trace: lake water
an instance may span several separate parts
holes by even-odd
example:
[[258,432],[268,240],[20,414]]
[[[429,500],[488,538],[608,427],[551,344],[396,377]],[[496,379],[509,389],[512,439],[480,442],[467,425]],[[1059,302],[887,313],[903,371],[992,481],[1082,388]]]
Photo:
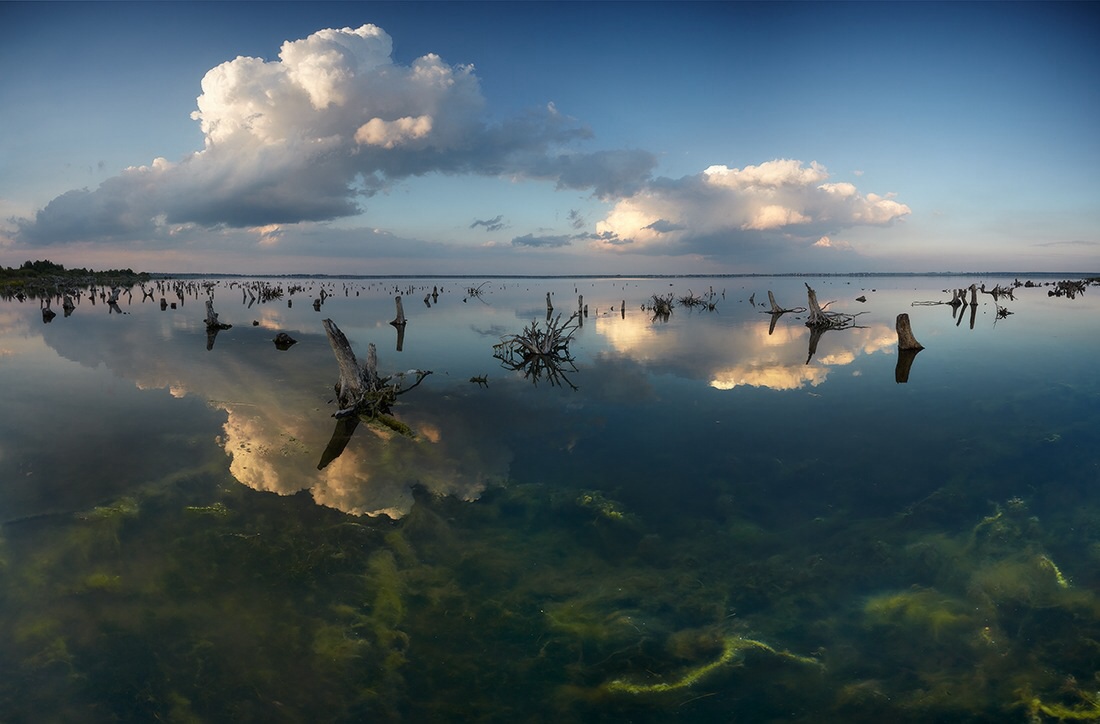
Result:
[[[668,722],[1049,721],[1100,714],[1100,289],[1072,299],[1048,296],[1049,286],[1015,289],[1015,300],[978,293],[978,307],[912,304],[950,300],[949,288],[1012,283],[1011,277],[725,277],[727,278],[267,280],[294,293],[251,305],[240,280],[191,281],[181,299],[168,286],[145,301],[137,287],[114,308],[84,292],[73,313],[44,324],[39,300],[0,300],[0,716],[5,722],[304,721]],[[433,371],[392,409],[412,437],[366,422],[354,427],[333,419],[337,363],[321,323],[327,317],[342,329],[361,359],[373,342],[381,374],[416,369]],[[533,377],[503,367],[493,345],[546,317],[547,292],[563,322],[583,302],[589,307],[558,376]],[[764,314],[769,289],[782,307],[806,307],[808,283],[830,310],[856,314],[853,327],[811,338],[804,313]],[[923,350],[900,370],[894,319],[906,312]],[[669,294],[707,296],[715,308],[677,306],[665,321],[642,306]],[[227,328],[209,340],[203,320],[208,293]],[[402,335],[390,326],[399,293],[408,322]],[[286,351],[271,342],[279,331],[298,340]]]

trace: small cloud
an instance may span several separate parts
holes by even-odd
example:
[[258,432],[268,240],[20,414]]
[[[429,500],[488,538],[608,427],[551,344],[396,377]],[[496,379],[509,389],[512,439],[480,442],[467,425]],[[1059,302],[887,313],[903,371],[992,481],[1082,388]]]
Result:
[[469,228],[473,229],[480,226],[485,227],[486,231],[491,232],[497,231],[502,229],[506,226],[502,221],[503,215],[498,215],[492,219],[482,220],[476,220],[472,223],[471,223]]
[[854,247],[849,242],[837,240],[833,240],[828,236],[822,236],[811,246],[819,248],[825,248],[845,250],[850,250]]
[[535,236],[531,233],[523,236],[513,238],[511,245],[519,247],[552,248],[557,248],[571,245],[574,237],[557,235],[547,236]]
[[1035,244],[1036,246],[1045,247],[1068,246],[1072,246],[1091,247],[1100,246],[1100,242],[1096,241],[1076,240],[1069,240],[1065,241],[1043,242]]
[[283,226],[276,224],[267,225],[253,228],[250,230],[259,236],[257,243],[261,246],[273,246],[277,245],[280,238],[284,232]]
[[586,221],[579,211],[574,209],[571,209],[568,216],[569,223],[573,228],[578,230],[584,228]]

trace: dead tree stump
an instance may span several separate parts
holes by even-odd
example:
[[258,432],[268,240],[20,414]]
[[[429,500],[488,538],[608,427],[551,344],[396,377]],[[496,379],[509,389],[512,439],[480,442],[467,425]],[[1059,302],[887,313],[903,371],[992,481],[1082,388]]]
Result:
[[910,319],[908,314],[902,313],[897,316],[896,323],[896,330],[898,337],[898,346],[899,350],[920,350],[924,348],[916,339],[911,329]]
[[395,319],[390,322],[391,325],[401,328],[406,325],[406,320],[403,309],[402,298],[399,294],[395,299],[396,315]]

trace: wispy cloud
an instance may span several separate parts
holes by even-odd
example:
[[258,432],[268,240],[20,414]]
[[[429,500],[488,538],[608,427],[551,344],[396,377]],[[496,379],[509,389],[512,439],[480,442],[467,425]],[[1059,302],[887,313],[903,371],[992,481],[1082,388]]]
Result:
[[1100,246],[1100,241],[1094,241],[1082,240],[1076,239],[1078,240],[1057,241],[1049,242],[1042,242],[1035,244],[1036,246],[1047,247],[1067,246],[1078,247],[1091,247]]
[[571,245],[575,237],[564,235],[553,235],[537,236],[533,234],[529,234],[522,236],[513,238],[512,242],[512,246],[523,247],[557,248]]
[[495,124],[485,121],[485,101],[472,65],[450,65],[433,53],[405,65],[393,62],[391,36],[376,26],[326,30],[283,44],[276,61],[240,56],[206,73],[193,118],[201,125],[205,147],[175,163],[159,157],[149,165],[129,168],[92,189],[72,190],[53,199],[32,218],[17,219],[17,239],[26,244],[166,238],[183,226],[243,228],[328,220],[361,213],[361,201],[403,179],[431,173],[484,175],[549,181],[559,188],[587,190],[602,198],[612,199],[639,191],[656,163],[654,154],[636,150],[578,151],[576,144],[593,136],[583,124],[558,112],[552,104]]
[[504,215],[497,215],[496,217],[486,220],[476,220],[472,223],[471,223],[469,228],[473,229],[480,226],[485,228],[489,232],[497,231],[502,229],[506,226],[502,221]]

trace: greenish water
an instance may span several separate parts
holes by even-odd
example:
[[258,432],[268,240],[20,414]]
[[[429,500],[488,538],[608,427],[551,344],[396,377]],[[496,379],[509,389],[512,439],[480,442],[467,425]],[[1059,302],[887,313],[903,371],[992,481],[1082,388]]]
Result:
[[[238,279],[213,282],[214,308],[232,327],[207,340],[203,287],[122,297],[117,311],[84,293],[73,313],[44,324],[39,300],[0,302],[0,722],[296,721],[689,722],[1046,721],[1100,718],[1100,339],[1100,291],[1072,299],[1049,297],[1046,287],[1016,289],[1003,319],[989,294],[973,309],[911,304],[951,299],[944,289],[1012,279],[924,277],[494,280],[470,297],[479,280],[270,280],[303,290],[251,305]],[[336,362],[320,322],[327,317],[344,330],[360,358],[375,343],[381,372],[432,370],[393,410],[413,437],[361,422],[339,455],[318,469],[334,431]],[[546,293],[565,318],[583,297],[590,310],[569,346],[568,384],[537,383],[501,366],[492,345],[546,315]],[[825,332],[812,351],[804,314],[762,314],[768,290],[786,307],[806,306],[806,282],[832,310],[856,313],[855,328]],[[904,311],[924,347],[899,385],[895,317]],[[666,322],[641,309],[653,295],[713,295],[714,311],[677,306]],[[401,292],[408,323],[398,345],[393,296]],[[271,340],[283,330],[299,341],[283,352]]]

